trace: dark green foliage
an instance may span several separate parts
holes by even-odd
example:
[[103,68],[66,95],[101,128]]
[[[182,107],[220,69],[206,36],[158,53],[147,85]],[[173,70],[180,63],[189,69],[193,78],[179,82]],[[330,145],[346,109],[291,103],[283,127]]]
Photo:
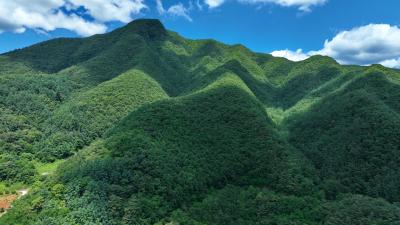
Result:
[[0,160],[0,180],[4,181],[17,182],[23,182],[30,183],[32,182],[32,178],[36,173],[36,171],[33,164],[31,160],[31,158],[22,156],[17,156],[10,154],[2,154]]
[[[116,44],[116,47],[123,47],[118,45],[120,41],[129,36],[129,34],[140,36],[144,39],[150,41],[161,39],[166,36],[166,31],[158,20],[142,20],[131,24],[110,34],[104,36],[98,35],[93,36],[86,39],[71,39],[61,38],[38,44],[31,47],[6,53],[5,56],[17,61],[22,62],[35,69],[47,73],[52,73],[57,72],[73,65],[77,64],[96,58],[98,54],[103,53],[112,45]],[[119,57],[120,63],[124,61]]]
[[[289,192],[304,192],[312,182],[298,180],[297,187],[292,186],[286,182],[294,178],[288,174],[284,174],[283,170],[290,170],[298,165],[289,165],[291,151],[285,148],[285,144],[278,136],[271,121],[266,117],[262,108],[252,95],[241,89],[240,84],[234,84],[238,79],[227,77],[214,84],[205,91],[192,96],[161,102],[148,108],[142,108],[136,113],[129,116],[123,120],[119,126],[110,131],[110,137],[107,145],[115,157],[128,156],[133,158],[144,157],[147,167],[156,169],[146,173],[161,175],[164,182],[175,186],[167,187],[174,199],[185,198],[182,194],[185,190],[193,194],[208,186],[222,186],[230,180],[235,180],[245,175],[246,179],[241,178],[241,183],[251,182],[257,184],[279,186]],[[181,180],[168,180],[180,173]],[[180,182],[184,182],[182,189],[177,189]],[[303,188],[300,182],[305,182]],[[246,123],[239,122],[247,119]]]
[[[0,218],[0,224],[197,224],[272,224],[277,225],[302,224],[327,224],[332,225],[355,224],[399,224],[400,176],[400,72],[376,65],[365,67],[340,65],[329,57],[315,56],[300,62],[294,62],[264,54],[254,53],[240,45],[228,46],[212,40],[188,40],[166,30],[158,20],[136,20],[126,26],[104,35],[97,35],[83,39],[59,39],[0,55],[0,179],[6,183],[21,182],[31,185],[30,194],[17,201],[12,209]],[[71,157],[51,176],[39,176],[33,166],[34,161],[51,161]]]
[[332,202],[325,205],[326,209],[325,208],[326,216],[324,224],[329,225],[343,224],[362,225],[382,225],[391,224],[396,225],[400,224],[400,208],[390,204],[382,199],[376,199],[368,197],[357,195],[343,195],[341,199],[336,202]]
[[212,192],[203,200],[194,204],[186,210],[178,210],[172,213],[171,220],[180,224],[227,224],[246,225],[269,224],[283,225],[290,224],[317,224],[323,220],[323,214],[321,207],[322,201],[314,197],[300,197],[278,194],[268,190],[254,187],[245,187],[227,186],[224,189]]
[[289,76],[294,76],[290,79],[280,86],[280,89],[275,97],[275,101],[278,102],[277,105],[285,109],[290,108],[312,91],[317,88],[336,77],[340,76],[342,72],[340,68],[337,63],[328,59],[326,63],[324,59],[318,60],[318,58],[312,57],[297,65],[290,71]]
[[400,201],[400,196],[397,188],[400,184],[400,174],[398,169],[400,165],[400,117],[398,113],[398,105],[400,101],[399,88],[385,78],[383,74],[377,73],[367,73],[366,75],[355,80],[343,90],[324,99],[302,115],[293,119],[289,126],[291,131],[290,138],[291,143],[305,153],[307,157],[311,159],[323,178],[336,179],[340,185],[344,186],[346,191],[382,197],[392,201]]
[[400,224],[400,208],[397,207],[381,199],[376,199],[358,195],[346,195],[340,196],[340,200],[336,201],[325,201],[315,197],[311,196],[299,198],[295,196],[279,194],[269,190],[252,187],[243,188],[232,186],[228,186],[221,190],[215,191],[208,195],[203,201],[195,203],[187,209],[183,210],[177,210],[172,213],[170,220],[180,224],[191,224],[195,225],[206,224],[214,225],[221,224],[250,225],[258,224],[293,225],[313,224],[340,225],[346,224],[357,225],[395,225]]
[[[80,61],[71,57],[74,53],[79,48],[82,43],[81,39],[66,39],[63,38],[45,42],[33,46],[22,51],[19,50],[8,53],[5,55],[15,60],[25,63],[37,70],[42,72],[51,73],[56,72],[62,69],[72,65]],[[86,59],[83,56],[81,59],[82,60]]]

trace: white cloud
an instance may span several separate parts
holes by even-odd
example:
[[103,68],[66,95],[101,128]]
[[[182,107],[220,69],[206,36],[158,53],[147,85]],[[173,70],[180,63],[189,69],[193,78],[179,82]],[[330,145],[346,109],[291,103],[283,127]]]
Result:
[[217,7],[221,5],[226,1],[224,0],[206,0],[203,2],[209,6],[209,8],[213,8]]
[[400,28],[397,26],[393,26],[386,24],[370,24],[368,25],[354,28],[350,30],[340,32],[330,40],[326,40],[322,49],[317,51],[303,52],[300,49],[295,52],[288,50],[275,51],[271,53],[272,55],[284,57],[294,61],[302,60],[312,55],[324,55],[329,56],[335,59],[340,63],[345,64],[365,65],[376,64],[381,64],[387,67],[396,68],[400,68]]
[[83,6],[87,10],[89,15],[99,21],[105,22],[110,21],[120,21],[126,23],[132,21],[132,14],[137,14],[147,7],[142,0],[66,0],[76,6]]
[[287,49],[285,50],[279,50],[271,52],[271,56],[272,55],[276,57],[283,57],[288,59],[292,61],[299,61],[307,59],[310,56],[306,53],[303,53],[302,49],[298,49],[297,51],[292,51]]
[[253,4],[257,4],[261,3],[266,4],[276,4],[285,7],[299,7],[299,10],[304,11],[310,11],[310,9],[312,6],[316,6],[325,4],[328,0],[239,0],[240,2]]
[[156,0],[156,7],[159,14],[161,14],[161,15],[166,13],[166,10],[165,10],[161,0]]
[[[325,4],[328,0],[236,0],[240,3],[253,4],[274,4],[279,5],[285,7],[297,7],[300,9],[299,10],[307,12],[310,11],[311,7]],[[205,4],[207,4],[210,8],[214,8],[218,7],[223,4],[226,0],[204,0]]]
[[179,4],[174,5],[169,8],[167,12],[172,15],[176,16],[180,16],[185,18],[190,21],[192,21],[191,17],[188,14],[188,10],[184,7],[182,3],[177,3]]
[[357,64],[366,65],[376,63],[384,63],[387,65],[392,64],[400,58],[400,28],[396,26],[392,26],[387,24],[371,24],[369,25],[354,28],[348,31],[343,31],[338,34],[331,40],[326,40],[323,49],[315,53],[318,54],[327,55],[336,59],[340,62],[346,64]]
[[189,15],[189,9],[188,9],[181,3],[180,2],[176,4],[171,6],[167,9],[165,9],[163,5],[161,0],[156,0],[156,4],[157,10],[160,15],[165,15],[165,14],[176,17],[182,17],[188,20],[188,21],[192,21],[192,19]]
[[400,57],[396,59],[383,60],[385,61],[383,61],[379,63],[386,67],[393,68],[395,68],[400,69]]
[[[142,0],[34,0],[0,0],[0,32],[8,31],[20,33],[24,32],[27,28],[41,30],[48,32],[60,28],[71,30],[82,36],[87,36],[106,32],[107,28],[103,22],[114,21],[128,22],[133,19],[131,15],[139,13],[142,9],[146,8]],[[89,21],[71,10],[77,9],[82,7],[87,11],[84,13],[90,16],[94,19]],[[70,11],[68,14],[62,8]]]

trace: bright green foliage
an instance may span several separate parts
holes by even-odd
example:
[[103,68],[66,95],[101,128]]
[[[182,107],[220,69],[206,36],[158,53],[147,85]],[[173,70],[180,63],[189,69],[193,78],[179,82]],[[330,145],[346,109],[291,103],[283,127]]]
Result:
[[1,180],[21,181],[30,182],[35,171],[32,165],[33,156],[38,153],[34,149],[34,144],[42,138],[44,129],[44,121],[53,113],[55,109],[61,105],[78,86],[72,82],[62,77],[56,77],[48,75],[35,74],[28,74],[24,75],[8,75],[0,76],[0,156],[1,160],[0,165],[2,169]]
[[[377,65],[367,67],[340,65],[329,57],[314,56],[299,63],[265,54],[255,53],[240,45],[225,45],[212,40],[189,40],[165,29],[158,20],[138,20],[110,33],[82,39],[57,39],[0,56],[0,178],[3,186],[16,182],[30,183],[30,194],[17,201],[12,209],[0,219],[0,224],[193,224],[280,224],[318,224],[341,225],[346,224],[385,225],[399,225],[400,176],[400,72]],[[47,176],[38,175],[36,170],[53,173]]]
[[49,175],[54,173],[60,164],[61,164],[66,160],[59,160],[49,163],[35,162],[35,167],[38,173],[42,175]]
[[46,121],[45,126],[44,137],[36,147],[37,153],[43,160],[53,160],[59,158],[64,158],[72,154],[75,150],[87,145],[96,138],[101,137],[104,131],[114,125],[117,121],[125,116],[132,111],[144,104],[167,97],[167,96],[157,83],[142,72],[135,70],[131,70],[109,81],[105,82],[90,90],[77,94],[75,98],[63,105]]

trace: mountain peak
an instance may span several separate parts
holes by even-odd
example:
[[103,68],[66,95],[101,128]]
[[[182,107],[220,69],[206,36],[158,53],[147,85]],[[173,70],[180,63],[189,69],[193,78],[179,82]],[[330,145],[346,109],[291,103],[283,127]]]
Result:
[[305,60],[305,61],[310,62],[315,61],[324,62],[328,62],[334,64],[338,64],[336,60],[328,56],[320,55],[314,55],[312,56]]
[[137,19],[129,23],[125,26],[120,29],[124,31],[125,32],[134,32],[150,40],[158,40],[162,39],[167,35],[167,31],[162,23],[157,19]]

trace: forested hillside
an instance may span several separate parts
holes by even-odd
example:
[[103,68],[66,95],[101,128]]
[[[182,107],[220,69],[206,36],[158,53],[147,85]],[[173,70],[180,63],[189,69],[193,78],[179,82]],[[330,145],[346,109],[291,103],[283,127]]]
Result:
[[[7,188],[17,184],[29,188],[29,194],[14,202],[14,207],[0,218],[0,224],[179,224],[186,225],[257,224],[286,225],[290,224],[369,225],[400,224],[400,72],[377,65],[367,66],[343,66],[326,56],[314,56],[298,63],[266,54],[255,53],[240,45],[227,45],[211,40],[188,40],[167,29],[157,20],[141,19],[107,34],[78,39],[57,39],[0,55],[0,184]],[[57,165],[64,160],[52,174],[42,174],[37,165]]]

